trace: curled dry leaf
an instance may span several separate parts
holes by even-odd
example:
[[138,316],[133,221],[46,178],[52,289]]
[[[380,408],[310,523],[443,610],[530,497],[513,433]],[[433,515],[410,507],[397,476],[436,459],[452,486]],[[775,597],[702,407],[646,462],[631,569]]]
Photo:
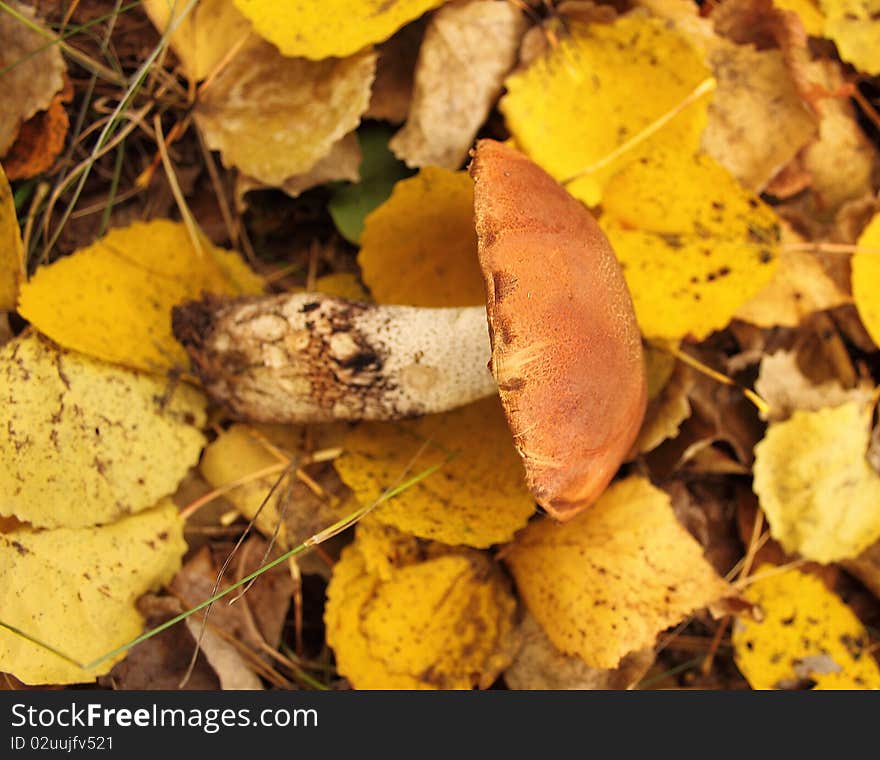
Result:
[[[673,358],[673,368],[672,373],[651,398],[650,394],[644,419],[633,449],[636,454],[651,451],[667,439],[675,436],[678,432],[682,422],[690,416],[691,408],[688,398],[688,394],[693,383],[692,371],[687,366]],[[652,353],[663,353],[655,349]]]
[[357,540],[344,550],[334,569],[328,589],[325,616],[328,644],[333,648],[339,673],[347,677],[355,689],[454,689],[487,688],[510,663],[516,643],[513,634],[516,603],[501,572],[485,554],[465,549],[439,549],[421,561],[398,565],[385,580],[368,573]]
[[877,5],[875,0],[820,0],[820,6],[825,16],[824,35],[834,40],[840,55],[843,60],[851,64],[858,70],[872,76],[880,75],[880,19],[877,14]]
[[477,256],[477,238],[474,226],[473,183],[466,173],[426,167],[413,177],[397,182],[389,199],[366,218],[358,258],[364,282],[378,303],[433,307],[481,305],[485,303],[485,292]]
[[0,312],[15,310],[19,286],[25,275],[23,258],[24,254],[20,230],[16,214],[13,194],[1,164],[0,167]]
[[857,243],[857,249],[851,260],[852,272],[852,288],[854,301],[864,325],[875,344],[880,346],[880,300],[877,295],[880,291],[880,214],[877,214],[864,230]]
[[445,0],[396,0],[390,3],[373,0],[353,3],[349,0],[325,0],[320,3],[290,3],[286,0],[234,0],[236,6],[252,23],[257,32],[280,49],[284,56],[298,56],[313,60],[350,56],[370,45],[386,40],[396,31],[429,10],[442,4]]
[[336,142],[357,127],[368,104],[375,70],[376,54],[368,50],[347,58],[318,61],[284,57],[272,44],[253,36],[219,73],[203,93],[196,108],[196,120],[209,147],[220,151],[223,162],[268,185],[280,185],[290,177],[308,172],[329,153]]
[[[778,573],[766,565],[758,568],[755,581],[749,585],[744,595],[752,603],[760,606],[763,615],[761,619],[738,618],[734,626],[732,638],[736,663],[754,689],[880,689],[880,669],[869,650],[870,636],[854,613],[816,577],[794,570]],[[767,570],[767,577],[760,577]]]
[[434,465],[440,465],[440,469],[407,489],[376,509],[373,514],[377,520],[420,537],[481,548],[509,540],[534,511],[534,501],[524,482],[522,465],[498,398],[490,398],[449,412],[391,425],[387,423],[363,423],[345,435],[343,455],[334,463],[343,481],[351,488],[362,505],[367,506],[380,497],[384,491]]
[[522,644],[513,662],[504,672],[504,679],[509,688],[516,690],[620,690],[633,688],[649,669],[655,658],[653,649],[648,648],[631,653],[623,657],[618,667],[611,669],[599,669],[590,667],[578,657],[564,654],[556,648],[532,616],[527,613],[518,630]]
[[114,367],[73,352],[62,351],[33,334],[15,339],[0,349],[0,424],[6,433],[0,441],[0,513],[15,516],[34,525],[49,527],[79,527],[106,523],[153,506],[159,498],[173,492],[189,468],[196,463],[205,441],[199,429],[205,423],[204,396],[184,384],[170,389],[162,379]]
[[851,401],[840,406],[812,411],[797,411],[786,421],[770,425],[763,441],[755,447],[754,489],[770,525],[772,534],[788,553],[797,553],[806,558],[826,563],[855,557],[880,537],[880,476],[865,459],[870,435],[872,405]]
[[[187,78],[193,81],[201,81],[214,72],[225,58],[251,34],[251,24],[236,8],[231,0],[198,0],[192,8],[189,3],[171,0],[143,0],[142,4],[145,12],[161,34],[175,21],[177,25],[170,37],[169,44],[181,63]],[[189,9],[186,17],[182,14]]]
[[476,135],[501,91],[504,78],[513,67],[520,41],[527,25],[521,10],[505,0],[472,0],[464,3],[447,5],[431,16],[419,53],[412,101],[405,126],[391,141],[390,148],[411,167],[432,166],[455,169],[464,161]]
[[[634,15],[617,19],[613,24],[573,25],[571,35],[521,73],[515,73],[506,80],[507,93],[499,104],[517,146],[559,181],[577,198],[590,205],[597,204],[610,177],[626,164],[646,156],[663,146],[687,153],[696,150],[705,123],[711,73],[699,53],[681,33],[669,28],[663,20]],[[701,86],[707,87],[704,95],[697,97],[693,94]]]
[[[17,628],[85,664],[134,638],[142,631],[143,619],[134,605],[138,597],[167,583],[175,573],[186,548],[177,509],[168,499],[154,507],[105,526],[34,531],[24,527],[0,535],[0,602],[4,624]],[[0,668],[29,684],[55,684],[88,682],[109,671],[125,654],[119,654],[88,672],[5,628],[0,631]]]
[[776,353],[765,355],[761,362],[759,376],[755,384],[755,391],[769,404],[770,410],[765,419],[776,422],[789,418],[794,411],[817,411],[826,407],[835,407],[851,401],[864,405],[868,404],[874,391],[873,386],[864,381],[852,388],[845,388],[836,378],[817,383],[810,380],[799,368],[797,354],[793,352],[780,351]]
[[229,294],[261,292],[263,281],[249,269],[237,253],[213,246],[206,238],[201,238],[200,250],[194,246],[184,224],[167,220],[154,220],[112,230],[97,242],[47,266],[40,267],[28,283],[21,288],[18,311],[43,333],[61,345],[101,359],[148,371],[160,372],[185,366],[186,355],[172,335],[170,313],[174,305],[206,293]]
[[[740,186],[730,174],[709,157],[699,154],[689,156],[677,151],[655,150],[651,156],[632,163],[612,178],[606,189],[601,223],[622,265],[642,332],[647,337],[678,338],[690,335],[700,339],[725,326],[739,307],[771,280],[777,266],[780,226],[771,208]],[[676,188],[675,194],[665,192],[672,182]]]
[[799,95],[782,52],[778,50],[759,50],[750,45],[738,45],[719,38],[714,44],[707,59],[718,82],[718,87],[709,106],[709,119],[701,140],[702,149],[735,177],[747,188],[755,192],[761,192],[774,175],[786,164],[813,138],[817,131],[817,117]]
[[697,609],[736,595],[704,559],[700,547],[675,518],[668,495],[640,477],[634,475],[610,485],[596,504],[566,525],[558,525],[547,519],[532,523],[518,535],[505,554],[523,601],[555,646],[565,654],[576,655],[593,668],[616,668],[626,654],[653,645],[657,633],[675,624]]
[[[54,35],[37,20],[33,9],[15,0],[11,0],[8,10],[0,11],[0,94],[0,156],[4,156],[15,140],[21,125],[37,113],[50,107],[54,96],[64,85],[65,66],[59,46],[55,44],[47,44],[47,40],[54,40]],[[42,30],[37,32],[34,25]]]
[[65,104],[71,100],[73,95],[72,85],[67,81],[63,90],[54,96],[47,110],[39,112],[23,124],[14,143],[3,158],[3,163],[10,180],[15,180],[31,178],[49,169],[64,147],[69,125],[69,121]]

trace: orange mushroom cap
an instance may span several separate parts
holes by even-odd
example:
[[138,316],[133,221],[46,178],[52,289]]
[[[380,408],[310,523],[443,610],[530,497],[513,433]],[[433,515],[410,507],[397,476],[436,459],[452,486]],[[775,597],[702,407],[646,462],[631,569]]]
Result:
[[569,520],[598,498],[615,474],[637,436],[646,408],[646,384],[640,333],[623,274],[609,242],[589,211],[541,168],[516,150],[493,140],[479,140],[469,170],[475,182],[475,208],[479,258],[487,288],[487,314],[492,347],[491,366],[518,450],[524,461],[528,485],[538,503],[557,520]]

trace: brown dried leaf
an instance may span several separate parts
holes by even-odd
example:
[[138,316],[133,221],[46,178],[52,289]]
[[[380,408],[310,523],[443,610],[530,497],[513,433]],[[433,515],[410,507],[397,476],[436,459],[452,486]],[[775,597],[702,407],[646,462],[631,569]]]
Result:
[[[43,33],[34,30],[31,25],[41,27],[33,9],[15,0],[10,0],[9,5],[16,15],[6,10],[0,11],[0,89],[0,156],[4,156],[15,140],[21,125],[38,112],[49,108],[55,95],[64,85],[65,65],[58,44],[46,44],[55,37],[43,27]],[[19,15],[29,20],[27,24],[15,16]]]
[[419,54],[412,103],[406,125],[388,143],[393,152],[411,167],[434,166],[455,170],[462,164],[478,130],[501,91],[504,78],[513,67],[526,22],[520,10],[505,0],[473,0],[464,4],[449,4],[436,12],[429,22]]
[[377,46],[376,50],[378,55],[376,75],[372,88],[370,104],[363,118],[385,120],[395,124],[405,122],[412,101],[415,69],[428,17],[424,16],[401,29],[387,41]]
[[73,98],[73,90],[68,79],[63,90],[54,96],[48,110],[39,112],[23,124],[14,143],[2,160],[9,180],[26,179],[37,175],[49,169],[64,147],[69,125],[68,115],[64,104]]
[[617,667],[612,669],[599,669],[588,666],[581,658],[559,652],[532,616],[527,613],[519,628],[522,645],[513,662],[504,673],[505,683],[513,690],[621,690],[633,688],[649,669],[655,658],[652,648],[643,649],[626,655]]

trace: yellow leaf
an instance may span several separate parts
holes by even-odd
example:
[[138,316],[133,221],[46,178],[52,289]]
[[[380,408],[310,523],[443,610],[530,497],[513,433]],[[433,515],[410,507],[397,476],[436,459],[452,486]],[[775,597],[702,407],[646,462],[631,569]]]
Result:
[[357,546],[364,561],[367,573],[381,580],[389,580],[395,567],[411,564],[418,561],[421,549],[419,539],[381,522],[370,513],[358,522],[357,533]]
[[[143,620],[134,604],[138,597],[169,582],[179,567],[186,545],[182,537],[183,524],[173,503],[165,498],[155,507],[105,526],[34,531],[24,528],[0,535],[0,619],[84,664],[127,642],[142,632]],[[29,684],[57,684],[86,682],[108,672],[125,654],[121,654],[88,671],[5,629],[0,629],[0,668]]]
[[316,279],[315,291],[358,302],[367,302],[371,300],[368,294],[357,275],[353,273],[343,272],[325,275]]
[[159,498],[173,492],[189,468],[197,461],[205,440],[198,428],[205,424],[204,396],[184,383],[172,388],[158,378],[105,364],[80,354],[62,351],[32,333],[0,347],[0,430],[0,514],[11,515],[40,527],[79,527],[106,523],[153,506]]
[[851,260],[853,298],[863,324],[876,345],[880,346],[880,273],[880,214],[877,214],[862,233],[857,243],[857,249]]
[[711,89],[711,74],[699,54],[685,37],[661,20],[635,15],[618,18],[613,24],[574,25],[571,35],[524,71],[506,79],[508,93],[499,104],[517,146],[555,178],[564,183],[571,194],[590,205],[598,204],[608,179],[624,165],[666,146],[689,154],[698,148]]
[[866,457],[870,437],[872,406],[852,401],[837,407],[810,411],[796,411],[787,421],[770,425],[764,439],[755,447],[754,490],[767,517],[773,535],[790,554],[798,554],[821,563],[833,562],[854,557],[880,537],[880,476],[871,466]]
[[880,2],[876,0],[818,0],[826,18],[824,34],[835,42],[841,58],[866,74],[871,75],[880,75]]
[[220,151],[223,162],[268,185],[279,185],[292,176],[306,173],[331,152],[335,143],[357,127],[369,103],[370,89],[375,73],[376,55],[368,50],[348,58],[317,61],[285,57],[271,44],[253,36],[219,73],[204,92],[196,108],[196,120],[210,148]]
[[523,468],[499,401],[495,396],[446,413],[398,423],[361,423],[346,435],[343,454],[335,463],[337,471],[363,505],[371,504],[388,488],[434,465],[440,464],[441,468],[380,506],[372,513],[379,521],[420,537],[481,548],[509,540],[534,511],[534,502],[525,485]]
[[24,276],[23,247],[12,192],[1,164],[0,167],[0,311],[10,311],[15,308],[19,285]]
[[358,259],[364,281],[377,302],[431,307],[479,305],[485,304],[485,286],[478,262],[473,206],[473,182],[467,174],[427,166],[415,176],[397,183],[389,199],[366,218]]
[[773,4],[780,9],[791,11],[797,14],[801,21],[805,30],[809,35],[819,37],[824,36],[825,19],[818,6],[817,0],[774,0]]
[[794,570],[774,574],[772,565],[763,565],[755,574],[769,573],[766,577],[756,579],[743,594],[747,600],[760,606],[763,616],[760,622],[744,617],[737,619],[732,636],[735,659],[738,667],[754,689],[880,689],[880,669],[869,650],[870,636],[852,611],[815,576]]
[[183,11],[190,5],[182,0],[143,0],[143,8],[152,22],[161,33],[174,21],[179,22],[170,38],[169,44],[179,59],[186,75],[192,81],[202,80],[214,71],[228,54],[251,33],[251,24],[235,7],[231,0],[199,0],[186,16],[180,21]]
[[430,9],[442,4],[445,0],[364,0],[358,3],[347,0],[323,0],[319,3],[313,2],[291,3],[286,0],[235,0],[235,4],[242,13],[251,20],[257,32],[278,47],[285,56],[299,56],[314,60],[351,55],[371,44],[384,41],[398,29]]
[[392,568],[387,580],[369,575],[357,541],[345,549],[336,565],[328,588],[325,615],[328,642],[335,652],[338,671],[358,689],[464,689],[488,687],[510,662],[512,656],[515,601],[497,567],[482,553],[463,549]]
[[97,242],[37,271],[34,277],[21,288],[18,311],[39,330],[61,345],[104,360],[154,372],[189,366],[186,353],[173,337],[171,329],[171,308],[183,301],[200,298],[204,292],[219,294],[259,293],[263,282],[251,272],[236,253],[215,247],[203,238],[201,252],[195,249],[183,224],[166,220],[155,220],[113,230]]
[[516,537],[505,556],[526,606],[561,652],[580,656],[587,665],[597,668],[615,668],[625,654],[652,645],[657,633],[681,621],[690,613],[734,593],[703,557],[701,547],[676,520],[668,495],[637,475],[611,485],[595,505],[563,526],[546,519],[532,523]]
[[646,337],[678,338],[690,335],[699,339],[725,326],[741,304],[758,292],[774,276],[780,230],[774,211],[739,185],[725,170],[705,155],[686,156],[676,151],[659,151],[628,166],[612,179],[605,193],[601,223],[624,269],[641,330]]

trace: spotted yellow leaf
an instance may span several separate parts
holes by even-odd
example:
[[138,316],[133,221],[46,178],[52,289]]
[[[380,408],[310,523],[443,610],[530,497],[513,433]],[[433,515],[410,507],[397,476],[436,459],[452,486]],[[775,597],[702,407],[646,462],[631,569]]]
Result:
[[327,640],[336,655],[337,669],[358,689],[464,689],[488,687],[512,659],[515,601],[501,573],[485,554],[465,549],[437,552],[423,559],[393,566],[385,579],[369,574],[357,541],[345,549],[336,565],[328,588],[325,615]]
[[626,654],[652,645],[657,634],[685,618],[689,613],[734,594],[704,558],[700,546],[676,520],[668,495],[637,475],[612,484],[595,505],[563,526],[546,519],[534,522],[521,532],[505,554],[523,601],[558,650],[565,654],[576,655],[593,668],[615,668]]
[[297,56],[315,60],[352,55],[365,47],[385,40],[401,27],[429,10],[442,4],[444,0],[359,0],[323,0],[319,2],[292,3],[287,0],[234,0],[236,6],[253,24],[256,31],[280,49],[285,56]]
[[19,285],[24,275],[22,242],[12,192],[1,164],[0,167],[0,311],[12,311],[15,307]]
[[826,18],[824,30],[824,35],[835,42],[841,58],[863,73],[870,75],[880,75],[880,0],[820,0],[820,6]]
[[864,325],[876,345],[880,345],[880,214],[877,214],[862,233],[857,243],[857,249],[851,260],[853,297],[858,311]]
[[760,608],[760,620],[745,617],[737,618],[732,635],[735,660],[740,670],[754,689],[880,689],[880,669],[869,650],[870,636],[854,613],[815,576],[793,569],[779,573],[773,566],[765,565],[757,569],[756,580],[743,592],[746,599]]
[[704,337],[714,330],[724,328],[739,307],[773,278],[778,257],[779,226],[775,213],[758,198],[741,187],[729,173],[707,156],[657,150],[651,155],[629,165],[609,182],[603,202],[601,223],[621,263],[643,335],[656,338]]
[[[23,527],[0,535],[0,621],[84,664],[98,658],[142,633],[143,619],[134,605],[138,597],[169,582],[179,567],[186,545],[183,539],[183,524],[173,503],[165,498],[155,507],[101,527],[71,528],[37,531]],[[125,654],[120,654],[87,671],[6,628],[0,626],[0,669],[29,684],[58,684],[88,682],[109,671]]]
[[39,270],[21,290],[18,309],[36,328],[62,346],[108,361],[139,369],[157,372],[189,366],[186,354],[173,337],[171,329],[171,310],[174,305],[210,293],[225,295],[261,292],[263,283],[245,264],[237,253],[215,247],[204,238],[199,251],[194,247],[184,225],[170,220],[156,220],[113,230],[99,241]]
[[162,379],[99,362],[81,354],[61,350],[32,333],[0,347],[0,426],[5,433],[0,440],[0,514],[11,515],[39,527],[79,527],[106,523],[153,506],[159,498],[173,492],[189,468],[197,462],[205,441],[199,429],[205,422],[205,401],[201,393],[184,384],[170,386]]
[[788,552],[824,563],[853,558],[880,537],[880,475],[871,466],[866,457],[870,438],[872,413],[871,405],[854,400],[836,407],[809,411],[795,411],[787,421],[770,425],[764,439],[755,447],[754,488],[771,528],[772,535]]
[[649,154],[663,145],[687,153],[698,149],[713,81],[701,55],[684,36],[662,20],[631,14],[610,24],[574,25],[570,36],[534,62],[525,71],[511,75],[506,81],[508,93],[499,104],[517,146],[568,188],[569,192],[589,205],[597,204],[610,177],[627,163]]
[[426,166],[414,177],[398,181],[389,199],[366,218],[358,260],[364,281],[377,302],[431,307],[478,305],[485,304],[485,287],[478,262],[473,206],[473,183],[467,173]]

